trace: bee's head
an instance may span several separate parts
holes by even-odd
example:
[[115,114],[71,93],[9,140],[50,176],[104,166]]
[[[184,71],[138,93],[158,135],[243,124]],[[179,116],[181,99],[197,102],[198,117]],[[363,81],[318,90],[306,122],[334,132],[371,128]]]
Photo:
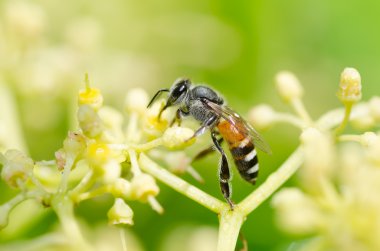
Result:
[[165,105],[161,110],[158,116],[159,119],[161,115],[164,110],[170,106],[180,104],[185,98],[190,88],[191,82],[189,79],[177,79],[174,83],[170,89],[161,89],[157,92],[149,103],[147,107],[150,107],[151,105],[158,96],[163,92],[169,92],[169,97],[168,95],[167,101]]
[[169,95],[167,101],[166,107],[167,107],[178,104],[182,102],[186,96],[190,86],[191,85],[191,81],[188,79],[177,79],[172,86],[169,91]]

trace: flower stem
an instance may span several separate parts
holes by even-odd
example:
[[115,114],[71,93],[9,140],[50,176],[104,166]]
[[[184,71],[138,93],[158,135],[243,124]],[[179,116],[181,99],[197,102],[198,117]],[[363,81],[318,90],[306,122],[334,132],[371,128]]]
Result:
[[83,250],[88,251],[92,250],[89,245],[85,240],[82,235],[81,231],[77,222],[74,216],[73,203],[68,196],[58,195],[54,197],[52,205],[59,219],[67,239],[72,246],[74,248],[78,250]]
[[278,170],[270,175],[263,184],[262,184],[253,192],[249,195],[241,202],[237,205],[242,211],[246,216],[250,213],[256,208],[270,196],[284,183],[296,172],[303,162],[304,157],[302,149],[299,146],[293,153],[279,168]]
[[245,218],[244,214],[240,211],[238,207],[235,207],[234,210],[226,209],[228,210],[223,210],[220,214],[219,218],[220,222],[219,227],[219,233],[217,247],[217,251],[231,251],[235,250],[236,245],[240,230]]
[[224,209],[229,208],[228,204],[223,202],[208,194],[199,189],[174,175],[151,160],[145,154],[141,153],[139,158],[140,168],[144,171],[150,174],[162,182],[171,187],[175,190],[209,209],[214,212],[219,213]]
[[343,131],[347,124],[349,120],[352,108],[352,103],[348,103],[346,104],[345,105],[345,111],[343,120],[340,125],[340,126],[335,129],[335,134],[337,135],[341,133]]
[[298,99],[293,99],[291,102],[291,104],[293,108],[300,118],[306,122],[306,124],[310,125],[313,123],[311,118],[307,111],[306,110],[302,101],[303,100],[296,98]]

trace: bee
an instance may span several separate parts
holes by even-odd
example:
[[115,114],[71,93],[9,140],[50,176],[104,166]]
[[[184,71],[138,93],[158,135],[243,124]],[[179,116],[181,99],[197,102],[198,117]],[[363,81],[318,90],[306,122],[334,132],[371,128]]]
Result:
[[[173,105],[178,107],[175,118],[171,124],[172,125],[176,122],[180,125],[183,117],[191,116],[202,124],[190,139],[204,134],[207,129],[211,131],[211,137],[215,148],[221,155],[221,159],[219,171],[219,181],[221,192],[232,209],[234,205],[231,199],[232,188],[230,183],[231,177],[231,173],[225,152],[221,146],[222,140],[226,141],[240,175],[244,180],[255,185],[259,170],[259,165],[255,146],[266,153],[271,154],[270,147],[265,142],[255,129],[251,126],[238,114],[226,105],[222,97],[215,91],[207,86],[199,85],[193,85],[189,79],[179,79],[174,82],[170,89],[160,89],[153,97],[148,106],[149,107],[160,94],[167,91],[169,94],[165,104],[158,114],[158,119],[160,119],[162,112]],[[221,138],[217,139],[220,134]]]

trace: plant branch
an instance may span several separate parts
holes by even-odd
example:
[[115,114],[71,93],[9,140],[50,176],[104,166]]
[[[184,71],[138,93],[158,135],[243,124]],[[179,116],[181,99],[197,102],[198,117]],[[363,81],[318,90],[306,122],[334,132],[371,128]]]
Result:
[[241,202],[237,205],[245,216],[249,214],[270,196],[284,183],[296,172],[303,162],[304,158],[302,149],[299,146],[293,153],[279,168],[278,170],[270,175],[263,184],[262,184],[253,192],[249,195]]
[[141,153],[139,158],[140,168],[144,171],[150,174],[162,182],[171,187],[175,190],[211,210],[216,213],[220,213],[224,209],[229,208],[228,204],[221,201],[197,188],[194,186],[179,178],[165,169],[161,167],[150,159],[145,154]]

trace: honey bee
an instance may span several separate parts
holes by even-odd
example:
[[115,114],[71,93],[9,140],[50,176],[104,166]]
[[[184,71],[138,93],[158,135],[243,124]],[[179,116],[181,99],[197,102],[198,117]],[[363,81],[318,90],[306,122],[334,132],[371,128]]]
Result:
[[[162,112],[170,106],[178,106],[176,116],[172,124],[176,122],[180,125],[182,118],[190,115],[202,124],[200,127],[189,140],[200,135],[204,134],[208,128],[211,132],[211,137],[215,148],[221,155],[221,159],[219,171],[219,182],[222,194],[232,209],[234,205],[231,199],[231,174],[226,155],[221,145],[222,140],[226,141],[240,175],[243,179],[252,184],[255,184],[259,170],[259,165],[255,146],[267,154],[271,153],[270,147],[265,142],[255,129],[251,126],[237,113],[225,105],[223,98],[212,89],[206,86],[200,85],[193,86],[189,79],[177,79],[170,89],[160,89],[153,97],[148,106],[149,107],[162,92],[170,92],[164,106],[159,112],[158,117],[160,119]],[[218,139],[219,134],[222,138]]]

